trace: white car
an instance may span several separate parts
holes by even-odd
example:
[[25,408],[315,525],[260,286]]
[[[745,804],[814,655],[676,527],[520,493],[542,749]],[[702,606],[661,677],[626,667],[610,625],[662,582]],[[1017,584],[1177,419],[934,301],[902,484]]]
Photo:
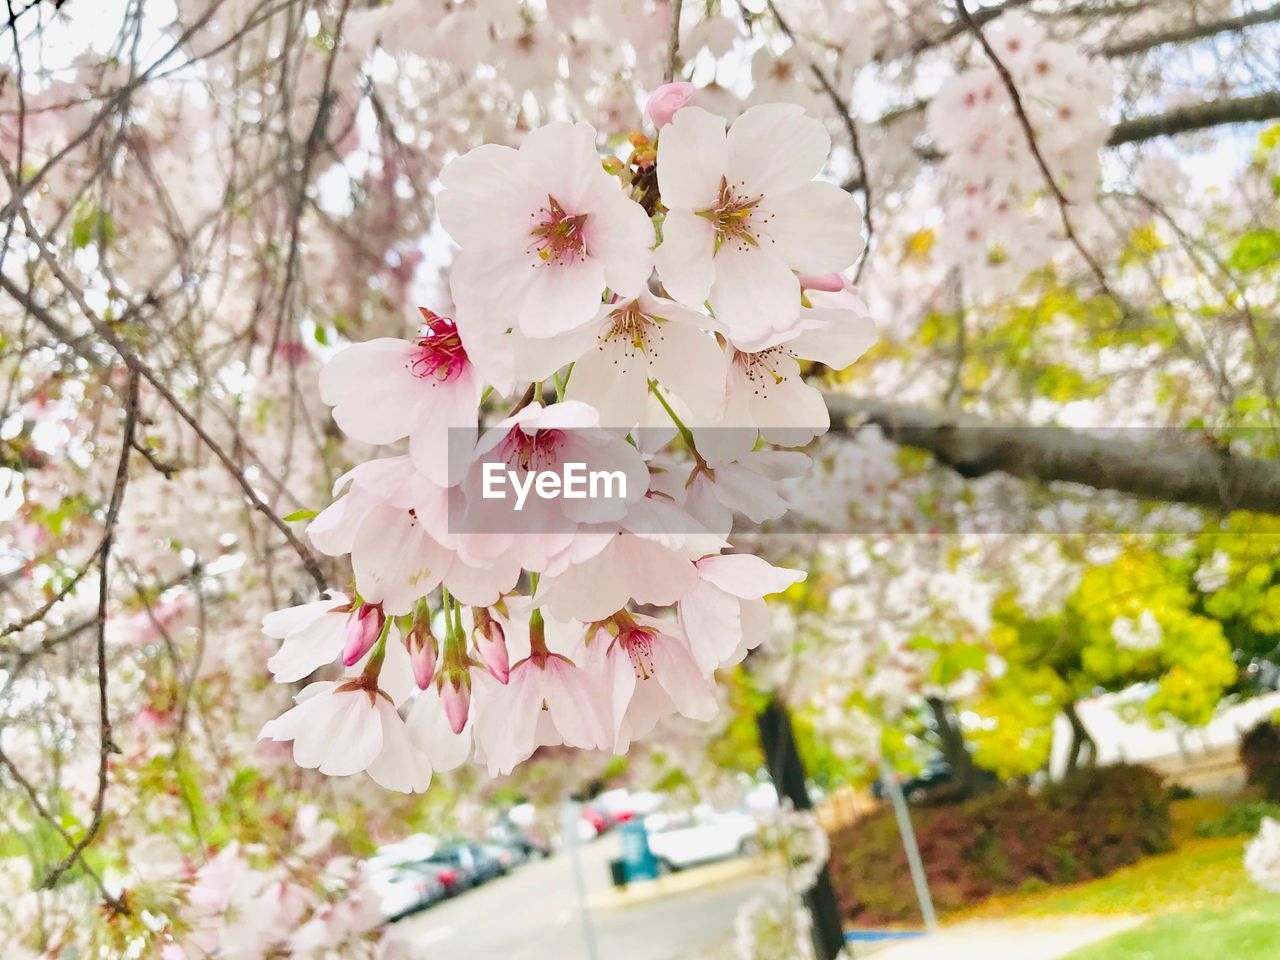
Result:
[[406,916],[443,898],[445,894],[444,887],[432,874],[407,867],[383,867],[374,869],[369,876],[369,883],[378,896],[383,915],[390,922]]
[[742,812],[717,812],[707,807],[699,807],[688,813],[657,813],[649,815],[644,821],[650,849],[661,866],[669,870],[679,870],[693,865],[753,854],[759,851],[758,833],[759,823],[753,815]]

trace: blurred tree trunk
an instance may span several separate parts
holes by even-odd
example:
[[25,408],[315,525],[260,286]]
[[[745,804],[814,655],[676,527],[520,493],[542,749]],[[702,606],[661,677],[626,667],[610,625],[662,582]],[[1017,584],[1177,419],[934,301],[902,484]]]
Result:
[[[807,790],[805,771],[794,736],[789,711],[783,703],[774,696],[755,717],[767,768],[781,799],[789,800],[795,810],[813,810],[813,804]],[[812,918],[814,947],[818,960],[833,960],[840,956],[852,956],[845,949],[844,933],[838,905],[828,866],[824,864],[813,887],[803,897]]]
[[933,716],[942,754],[952,771],[952,788],[945,793],[950,801],[960,801],[991,790],[998,784],[993,774],[976,766],[957,722],[954,717],[949,700],[934,696],[926,699]]
[[1068,776],[1082,766],[1091,767],[1095,765],[1097,757],[1097,744],[1083,723],[1077,712],[1075,701],[1066,706],[1063,711],[1070,725],[1072,736],[1065,772]]

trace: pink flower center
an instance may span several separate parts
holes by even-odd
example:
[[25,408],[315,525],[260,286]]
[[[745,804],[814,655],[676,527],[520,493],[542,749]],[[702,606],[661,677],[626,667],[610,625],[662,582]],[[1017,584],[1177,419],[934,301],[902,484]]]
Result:
[[564,439],[563,431],[554,429],[535,431],[532,435],[525,432],[519,425],[514,425],[501,443],[500,454],[509,465],[531,472],[536,472],[559,465],[559,449]]
[[439,316],[423,307],[422,312],[427,331],[418,339],[416,348],[407,366],[415,377],[446,383],[460,376],[469,360],[453,320]]
[[744,182],[736,185],[729,184],[726,178],[722,177],[719,194],[714,206],[696,212],[696,216],[709,220],[715,229],[715,252],[719,250],[725,242],[737,242],[741,250],[759,245],[759,240],[754,231],[772,218],[772,214],[761,216],[755,211],[763,196],[750,197],[746,195]]
[[646,680],[655,675],[655,668],[653,656],[654,631],[642,629],[632,629],[624,634],[619,638],[632,663],[636,678],[640,680]]
[[548,195],[547,205],[530,215],[533,225],[530,230],[533,241],[529,248],[545,264],[563,265],[584,260],[587,254],[586,247],[585,227],[588,214],[569,215],[555,198]]

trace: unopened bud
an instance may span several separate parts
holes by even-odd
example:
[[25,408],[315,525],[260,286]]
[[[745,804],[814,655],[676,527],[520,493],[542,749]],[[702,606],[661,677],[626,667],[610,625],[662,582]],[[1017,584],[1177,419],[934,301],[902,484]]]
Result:
[[443,709],[453,734],[460,734],[467,722],[470,696],[470,674],[464,670],[442,678],[440,694]]
[[602,159],[602,166],[606,173],[612,175],[616,175],[622,172],[625,168],[625,163],[619,158],[615,156],[608,156]]
[[385,615],[380,605],[374,604],[363,604],[348,621],[346,633],[346,641],[343,651],[343,662],[345,666],[351,666],[358,662],[375,644],[382,632],[385,621]]
[[664,84],[653,92],[646,105],[645,114],[658,130],[671,121],[676,112],[689,104],[693,98],[696,89],[693,83],[685,81]]
[[416,684],[420,690],[426,690],[433,680],[436,668],[438,653],[437,641],[430,629],[429,615],[424,615],[415,621],[405,640]]
[[486,608],[478,607],[472,612],[476,623],[471,635],[476,650],[485,666],[499,683],[504,684],[508,682],[510,671],[510,662],[503,629],[500,623],[493,619]]

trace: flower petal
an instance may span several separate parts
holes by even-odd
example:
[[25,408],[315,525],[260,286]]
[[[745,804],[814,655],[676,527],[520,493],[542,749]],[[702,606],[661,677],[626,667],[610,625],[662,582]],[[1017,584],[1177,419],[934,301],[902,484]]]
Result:
[[[811,180],[820,172],[830,151],[830,136],[821,122],[805,115],[803,108],[795,104],[773,103],[751,107],[735,120],[727,135],[728,157],[724,170],[730,184],[741,185],[748,196],[766,196],[794,189]],[[676,123],[689,109],[677,115]]]
[[711,207],[718,197],[728,158],[724,119],[701,108],[690,106],[678,112],[670,124],[664,127],[659,138],[657,167],[660,191],[664,204],[671,210],[694,211]]
[[663,240],[654,253],[656,266],[663,285],[672,298],[691,307],[701,307],[706,300],[716,277],[715,248],[715,230],[710,221],[684,209],[670,209],[663,223]]
[[762,247],[740,247],[727,243],[715,256],[716,278],[709,297],[716,318],[727,331],[729,337],[735,344],[747,346],[767,338],[771,331],[790,326],[800,312],[800,288],[797,278],[784,262]]
[[638,423],[644,412],[649,373],[649,359],[623,338],[600,339],[575,363],[566,391],[566,399],[580,401],[596,408],[601,426],[629,429]]
[[519,268],[528,273],[523,297],[518,298],[517,326],[526,336],[536,338],[554,337],[572,330],[588,322],[599,309],[605,285],[605,267],[600,261],[589,258],[562,263],[548,263]]
[[853,196],[831,182],[815,181],[805,183],[784,193],[769,195],[760,205],[761,215],[772,214],[765,231],[774,242],[774,253],[795,271],[818,274],[843,270],[855,261],[864,244],[858,203]]
[[366,771],[375,782],[387,789],[405,793],[421,793],[427,789],[432,779],[432,766],[425,752],[418,748],[408,733],[406,726],[391,705],[380,699],[377,706],[383,732],[381,749]]
[[319,375],[320,399],[334,408],[332,412],[335,420],[344,433],[356,440],[378,445],[391,443],[408,435],[418,417],[420,404],[427,397],[431,384],[414,375],[410,368],[416,348],[413,342],[392,338],[379,338],[345,348],[328,361]]

